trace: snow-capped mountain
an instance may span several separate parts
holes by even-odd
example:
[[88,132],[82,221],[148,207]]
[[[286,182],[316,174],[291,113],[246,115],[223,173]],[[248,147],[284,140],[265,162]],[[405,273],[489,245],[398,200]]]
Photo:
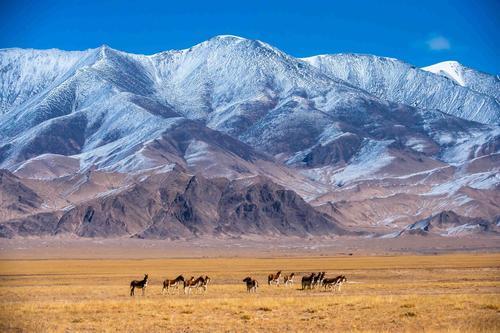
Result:
[[71,52],[54,49],[50,50],[16,49],[0,49],[0,114],[4,113],[8,110],[18,106],[30,98],[41,92],[51,85],[57,84],[62,80],[64,75],[74,66],[78,66],[78,62],[85,58],[88,52],[71,51]]
[[331,55],[321,55],[302,59],[316,67],[329,76],[346,81],[383,99],[401,103],[425,109],[435,109],[462,118],[488,124],[500,124],[500,81],[497,76],[488,75],[465,67],[455,62],[447,62],[438,64],[421,69],[396,59],[371,55],[353,54],[335,54]]
[[500,100],[500,79],[498,75],[495,76],[480,72],[462,65],[455,61],[446,61],[422,68],[423,70],[443,76],[448,78],[460,85],[481,93],[494,97],[497,101]]
[[[421,70],[394,59],[353,55],[320,56],[306,59],[297,59],[263,42],[232,36],[218,36],[185,50],[167,51],[152,55],[136,55],[115,50],[107,46],[80,52],[9,49],[0,51],[0,94],[3,113],[0,117],[0,167],[8,169],[34,186],[60,198],[72,198],[69,204],[40,193],[46,202],[29,213],[74,210],[71,223],[79,223],[80,214],[86,215],[85,204],[89,198],[102,197],[124,198],[121,193],[146,180],[153,174],[168,173],[175,169],[184,173],[200,173],[209,179],[221,177],[233,180],[266,176],[266,181],[293,190],[332,219],[359,227],[358,205],[380,207],[402,193],[408,194],[405,213],[385,208],[373,215],[364,227],[399,227],[440,212],[445,206],[467,216],[490,218],[500,213],[490,200],[500,184],[498,159],[500,147],[499,106],[495,92],[496,78],[462,68],[454,72],[433,69]],[[122,180],[94,186],[83,176],[91,171]],[[62,213],[51,215],[56,224]],[[423,206],[413,206],[417,196]],[[140,213],[145,224],[149,215]],[[116,174],[135,176],[122,178]],[[225,211],[216,216],[232,214]],[[247,207],[225,209],[251,209]]]

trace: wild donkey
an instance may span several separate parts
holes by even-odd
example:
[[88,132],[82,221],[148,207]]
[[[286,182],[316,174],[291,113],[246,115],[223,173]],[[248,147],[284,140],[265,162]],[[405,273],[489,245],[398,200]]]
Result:
[[285,275],[284,278],[284,285],[287,286],[289,285],[293,285],[294,281],[294,277],[295,275],[296,274],[292,273],[289,275]]
[[256,293],[257,291],[258,286],[258,282],[250,277],[247,277],[242,281],[246,283],[247,291],[248,293],[252,292]]
[[313,281],[316,277],[316,274],[314,273],[312,273],[308,276],[303,276],[302,279],[302,290],[305,290],[306,288],[311,289],[312,287]]
[[178,277],[173,280],[171,280],[167,279],[163,281],[163,286],[162,293],[163,295],[166,289],[167,293],[169,292],[169,289],[174,288],[178,290],[178,287],[181,282],[183,283],[184,281],[184,277],[181,275],[178,276]]
[[200,276],[197,280],[198,282],[195,287],[197,291],[198,290],[201,290],[201,292],[206,292],[208,284],[211,280],[209,276]]
[[334,278],[325,278],[322,283],[322,284],[325,289],[325,291],[327,287],[331,288],[333,292],[337,287],[337,290],[340,291],[341,287],[341,285],[347,281],[346,277],[344,275],[340,275]]
[[318,286],[321,286],[321,284],[323,280],[326,273],[327,272],[318,272],[318,274],[316,274],[312,281],[312,287],[314,288]]
[[342,284],[347,282],[347,278],[343,275],[341,275],[337,277],[337,283],[336,281],[335,286],[340,293],[341,290],[341,286]]
[[273,283],[279,286],[280,280],[282,274],[281,271],[279,271],[275,274],[269,274],[268,277],[268,284],[271,285]]
[[191,293],[191,289],[198,289],[199,287],[203,287],[203,290],[206,290],[206,283],[207,285],[210,280],[207,275],[208,281],[205,280],[205,277],[201,276],[196,279],[193,277],[186,281],[184,281],[184,292],[185,294],[189,294]]
[[142,293],[143,297],[145,294],[145,290],[147,286],[148,282],[148,274],[145,274],[144,279],[142,280],[135,280],[131,281],[130,286],[130,296],[134,296],[135,294],[134,292],[136,287],[137,288],[142,289]]

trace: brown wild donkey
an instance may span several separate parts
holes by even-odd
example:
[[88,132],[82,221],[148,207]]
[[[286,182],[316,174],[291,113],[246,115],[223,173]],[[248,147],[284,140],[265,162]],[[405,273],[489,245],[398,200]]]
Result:
[[268,277],[268,285],[271,285],[273,283],[279,286],[280,279],[282,274],[281,271],[279,271],[275,274],[269,274]]
[[248,293],[252,292],[256,293],[257,291],[258,286],[258,282],[250,277],[247,277],[242,281],[246,283],[247,291]]
[[184,277],[181,275],[178,276],[178,277],[173,280],[171,280],[167,279],[163,281],[163,286],[162,293],[163,295],[166,289],[167,293],[169,292],[169,289],[174,288],[178,290],[178,287],[181,282],[183,283],[184,281]]
[[147,286],[148,282],[148,274],[145,274],[144,279],[142,280],[135,280],[131,281],[130,286],[130,296],[134,296],[135,294],[135,288],[142,289],[142,293],[143,297],[145,294],[145,290]]
[[185,294],[189,294],[191,293],[191,289],[196,288],[199,283],[201,283],[202,276],[196,279],[192,276],[189,280],[185,280],[184,283],[184,292]]
[[284,278],[284,285],[287,286],[289,285],[293,285],[294,281],[294,277],[295,275],[296,274],[292,273],[289,275],[285,275]]
[[209,276],[205,275],[207,276],[201,276],[196,280],[199,281],[195,287],[197,291],[201,289],[201,292],[206,292],[208,284],[211,280]]

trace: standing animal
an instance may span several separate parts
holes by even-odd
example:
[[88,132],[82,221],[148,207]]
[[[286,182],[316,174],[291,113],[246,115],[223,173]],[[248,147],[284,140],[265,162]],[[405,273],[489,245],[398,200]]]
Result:
[[322,272],[321,275],[320,282],[321,284],[325,276],[326,272]]
[[169,289],[173,288],[178,289],[179,284],[184,282],[184,277],[181,275],[178,276],[178,277],[172,280],[167,279],[163,281],[163,286],[162,293],[163,295],[166,290],[168,294]]
[[197,280],[198,282],[195,287],[198,291],[201,287],[201,291],[204,292],[207,290],[208,283],[211,281],[210,277],[206,276],[200,276]]
[[313,281],[315,279],[316,275],[315,273],[311,273],[311,274],[307,276],[303,276],[302,279],[302,290],[306,289],[306,287],[311,290]]
[[326,291],[326,288],[332,288],[332,291],[336,283],[336,278],[327,278],[323,279],[322,285]]
[[184,293],[186,294],[190,294],[191,290],[192,289],[197,288],[198,285],[203,282],[203,278],[201,275],[199,278],[195,279],[192,277],[188,280],[184,281]]
[[294,277],[295,275],[296,274],[292,273],[289,275],[285,275],[284,278],[284,285],[287,286],[289,285],[293,285],[294,281]]
[[247,291],[248,293],[252,292],[256,293],[257,291],[258,286],[258,282],[250,277],[247,277],[242,281],[246,283]]
[[318,272],[318,273],[314,278],[312,282],[312,287],[315,288],[316,286],[320,286],[324,277],[326,273],[327,272]]
[[341,290],[341,286],[342,284],[347,282],[347,278],[344,275],[340,275],[342,276],[337,277],[337,281],[335,285],[335,286],[340,293]]
[[322,282],[322,284],[325,289],[325,291],[327,287],[332,289],[333,292],[337,287],[337,290],[340,291],[341,287],[341,285],[347,281],[346,277],[344,275],[340,275],[334,278],[325,278]]
[[147,286],[148,282],[148,274],[145,274],[144,279],[142,280],[135,280],[131,281],[130,286],[130,296],[134,296],[135,294],[135,288],[142,289],[142,293],[143,297],[145,294],[145,290]]
[[268,277],[268,285],[272,285],[270,284],[275,283],[278,287],[279,285],[280,279],[282,274],[281,271],[279,271],[275,274],[269,274]]

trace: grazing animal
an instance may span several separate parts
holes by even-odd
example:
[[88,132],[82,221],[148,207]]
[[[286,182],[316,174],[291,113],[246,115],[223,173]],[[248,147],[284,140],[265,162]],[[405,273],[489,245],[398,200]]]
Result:
[[147,286],[148,282],[148,274],[145,274],[144,279],[142,280],[135,280],[131,281],[130,286],[130,296],[134,296],[135,294],[135,288],[142,289],[142,293],[143,297],[145,294],[145,290]]
[[246,283],[247,291],[248,293],[252,292],[256,293],[257,291],[258,286],[258,282],[250,277],[247,277],[242,281]]
[[303,276],[302,279],[302,290],[306,289],[306,287],[310,289],[312,288],[312,284],[314,279],[315,279],[316,275],[315,273],[312,273],[308,276]]
[[296,274],[292,273],[289,275],[285,275],[284,278],[284,285],[287,286],[289,285],[293,285],[294,281],[294,277],[295,275]]
[[201,276],[195,281],[199,281],[198,282],[195,287],[198,291],[199,290],[201,289],[202,292],[205,292],[207,289],[208,284],[210,281],[211,280],[210,277],[206,276]]
[[178,289],[179,284],[182,282],[184,282],[184,277],[181,275],[178,276],[178,277],[173,280],[171,280],[167,279],[163,281],[163,285],[162,294],[164,294],[165,290],[166,290],[168,294],[169,289],[173,288]]
[[279,285],[280,279],[282,274],[281,271],[279,271],[275,274],[269,274],[268,277],[268,285],[272,285],[270,284],[275,283],[278,287]]
[[184,283],[184,293],[186,294],[190,294],[191,290],[191,289],[196,288],[201,283],[202,283],[203,278],[201,275],[200,277],[196,279],[193,277],[192,276],[189,280],[185,280]]

